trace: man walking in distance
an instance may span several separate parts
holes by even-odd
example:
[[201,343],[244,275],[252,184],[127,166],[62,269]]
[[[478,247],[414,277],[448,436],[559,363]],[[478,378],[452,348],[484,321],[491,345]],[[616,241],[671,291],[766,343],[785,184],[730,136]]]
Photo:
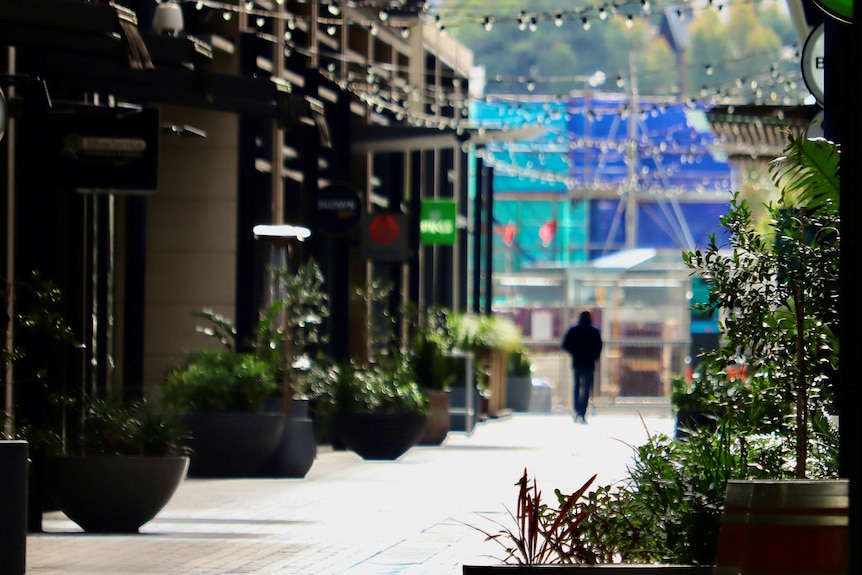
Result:
[[575,420],[586,424],[586,414],[591,390],[594,380],[595,365],[600,356],[603,344],[599,330],[592,325],[591,312],[583,311],[577,324],[570,327],[563,340],[561,347],[572,356],[572,363],[574,375],[574,398]]

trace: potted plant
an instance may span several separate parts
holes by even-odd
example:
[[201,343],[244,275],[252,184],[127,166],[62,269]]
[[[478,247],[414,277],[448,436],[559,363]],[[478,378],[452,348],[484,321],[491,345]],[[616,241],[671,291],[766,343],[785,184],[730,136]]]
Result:
[[161,401],[163,406],[180,417],[189,433],[186,443],[193,453],[189,475],[201,477],[245,477],[257,474],[274,452],[281,438],[284,421],[282,413],[264,413],[265,402],[280,388],[269,365],[252,353],[242,352],[227,347],[222,349],[204,350],[187,354],[186,363],[170,370],[161,389]]
[[[32,270],[25,279],[13,282],[5,281],[2,291],[4,310],[14,309],[11,330],[4,329],[0,338],[0,357],[5,365],[14,365],[14,379],[8,379],[9,372],[4,372],[7,403],[0,436],[12,440],[25,440],[28,444],[27,530],[34,532],[41,531],[43,511],[57,510],[45,493],[43,463],[46,457],[61,454],[63,447],[58,430],[62,429],[63,421],[52,398],[63,394],[61,369],[71,353],[80,348],[81,344],[66,318],[66,307],[62,292],[53,281],[38,270]],[[27,392],[20,400],[15,391],[25,387]],[[28,402],[35,395],[40,404],[34,408],[33,401]],[[26,386],[13,385],[25,382]],[[10,301],[15,304],[10,309]]]
[[180,441],[184,431],[177,421],[158,413],[145,401],[138,401],[128,406],[111,404],[98,399],[86,401],[77,435],[68,435],[61,455],[44,457],[42,468],[46,492],[62,512],[87,532],[106,533],[133,533],[150,520],[167,504],[185,477],[189,466],[189,458]]
[[363,366],[351,361],[345,362],[336,367],[331,386],[323,390],[318,398],[318,407],[330,416],[333,433],[345,446],[367,460],[397,460],[421,440],[425,430],[427,414],[427,398],[418,385],[407,355],[396,351],[390,356],[377,358],[376,362]]
[[428,399],[428,414],[426,428],[420,443],[424,445],[441,445],[446,438],[450,429],[449,393],[451,384],[455,381],[457,367],[452,357],[454,338],[448,318],[448,311],[438,306],[431,306],[421,315],[413,313],[412,335],[408,351],[417,383]]
[[[267,363],[281,386],[267,402],[266,410],[285,415],[282,437],[274,453],[261,470],[261,474],[269,476],[302,478],[307,474],[314,462],[317,444],[313,420],[309,418],[308,405],[311,388],[331,377],[329,361],[319,350],[326,340],[322,325],[329,316],[328,302],[321,270],[313,259],[293,269],[287,266],[269,268],[275,296],[271,302],[261,308],[254,330],[254,338],[245,345],[258,359]],[[207,325],[199,328],[200,332],[216,338],[224,345],[237,348],[236,329],[231,320],[205,309],[196,316],[207,320]]]
[[332,377],[316,386],[315,405],[323,427],[329,428],[335,442],[339,442],[365,459],[376,460],[396,460],[421,440],[426,426],[428,398],[418,384],[413,355],[397,329],[406,323],[403,313],[381,309],[379,313],[373,313],[374,306],[391,306],[392,286],[382,281],[373,281],[367,288],[355,290],[355,297],[362,300],[369,315],[367,346],[364,355],[345,360],[332,367]]
[[[791,513],[802,500],[785,494],[807,492],[806,498],[830,499],[826,494],[846,490],[846,482],[834,480],[837,433],[829,418],[835,411],[832,375],[837,368],[839,228],[839,150],[833,143],[804,136],[791,138],[784,155],[771,164],[772,177],[782,195],[778,204],[768,206],[770,220],[766,233],[755,228],[748,205],[735,196],[730,212],[721,221],[730,233],[730,250],[726,251],[713,240],[707,250],[684,253],[686,264],[711,282],[710,298],[705,307],[725,314],[722,324],[723,345],[709,354],[718,370],[726,372],[728,366],[745,363],[748,377],[734,382],[734,394],[718,390],[716,402],[744,442],[768,442],[761,464],[772,472],[770,482],[732,482],[728,487],[726,507],[739,513],[738,502],[773,501]],[[742,569],[766,558],[777,569],[788,567],[786,554],[771,546],[742,544],[750,537],[783,541],[783,545],[818,548],[811,561],[826,565],[835,557],[846,562],[846,528],[805,525],[805,533],[822,538],[822,544],[807,544],[801,530],[772,523],[767,527],[735,526],[728,520],[727,538],[723,530],[716,562],[726,569]],[[806,510],[806,516],[816,517],[827,510]],[[752,508],[742,514],[756,513]]]
[[478,384],[481,391],[481,400],[486,407],[483,411],[492,416],[498,416],[506,407],[507,354],[519,351],[523,345],[520,328],[506,316],[469,313],[464,313],[453,316],[453,329],[456,347],[474,354],[474,367]]

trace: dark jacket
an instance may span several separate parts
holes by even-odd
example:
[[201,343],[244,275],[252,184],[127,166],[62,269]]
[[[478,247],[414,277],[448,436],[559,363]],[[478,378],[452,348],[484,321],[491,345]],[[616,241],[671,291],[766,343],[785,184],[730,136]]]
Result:
[[577,369],[594,369],[596,360],[599,358],[603,344],[599,330],[592,326],[590,318],[582,316],[578,324],[572,326],[567,332],[562,343],[561,347],[571,355],[573,367]]

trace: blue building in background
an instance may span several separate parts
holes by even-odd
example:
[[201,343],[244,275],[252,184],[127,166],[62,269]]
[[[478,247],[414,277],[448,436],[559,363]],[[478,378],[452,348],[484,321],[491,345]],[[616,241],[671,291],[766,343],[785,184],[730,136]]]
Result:
[[[598,394],[615,399],[626,396],[667,397],[672,378],[689,370],[692,362],[692,342],[717,337],[716,319],[693,316],[690,311],[692,297],[708,293],[699,285],[694,285],[680,252],[706,246],[712,233],[721,239],[720,217],[727,212],[735,182],[730,163],[711,127],[703,104],[632,97],[626,94],[585,92],[555,99],[495,96],[474,103],[470,116],[481,126],[508,131],[509,136],[488,142],[481,152],[484,165],[494,168],[493,259],[495,310],[514,316],[535,351],[557,352],[561,333],[578,311],[590,308],[604,335],[606,344],[598,386]],[[557,397],[566,398],[564,381]],[[558,378],[567,378],[564,368]]]
[[519,96],[490,98],[473,104],[472,117],[481,125],[513,131],[529,126],[541,126],[543,134],[527,140],[489,142],[484,151],[484,164],[494,167],[495,221],[495,271],[516,271],[533,266],[564,265],[589,261],[621,249],[648,248],[683,250],[705,245],[710,233],[720,233],[719,218],[725,213],[734,184],[730,165],[708,123],[703,105],[641,99],[635,104],[624,94],[595,93],[573,95],[566,99],[527,99]]

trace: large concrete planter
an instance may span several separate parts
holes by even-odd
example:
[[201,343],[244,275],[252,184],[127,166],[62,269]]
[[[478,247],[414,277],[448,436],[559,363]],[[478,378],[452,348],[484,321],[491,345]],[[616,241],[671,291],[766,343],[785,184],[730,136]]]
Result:
[[190,477],[249,477],[258,476],[281,442],[285,419],[283,415],[275,413],[202,413],[182,415],[181,420],[190,437],[183,443],[193,450],[189,472]]
[[169,501],[185,477],[189,463],[189,457],[95,456],[47,457],[44,462],[46,488],[49,495],[63,513],[87,532],[100,533],[135,533],[143,525],[155,517]]
[[606,564],[604,565],[517,565],[463,566],[462,571],[463,575],[711,575],[713,566],[686,565],[630,564]]
[[333,430],[348,449],[354,451],[365,460],[396,460],[419,442],[424,432],[426,421],[426,414],[416,413],[335,412],[333,420]]
[[260,474],[265,477],[286,478],[304,478],[312,467],[317,453],[317,447],[314,423],[310,418],[285,418],[281,438],[276,448],[264,465]]

